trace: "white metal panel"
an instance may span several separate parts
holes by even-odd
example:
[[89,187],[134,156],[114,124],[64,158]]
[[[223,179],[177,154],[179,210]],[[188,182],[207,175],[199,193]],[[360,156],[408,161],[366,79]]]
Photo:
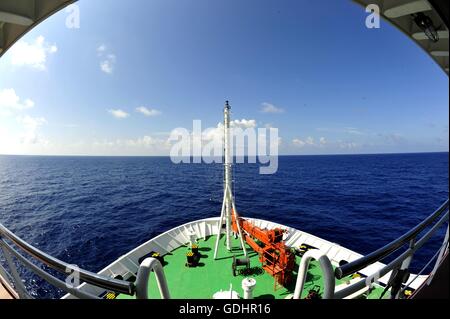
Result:
[[427,11],[431,10],[432,8],[429,3],[425,0],[417,0],[413,1],[409,0],[389,0],[385,2],[385,9],[384,13],[386,17],[391,18],[396,18],[408,15],[415,13]]

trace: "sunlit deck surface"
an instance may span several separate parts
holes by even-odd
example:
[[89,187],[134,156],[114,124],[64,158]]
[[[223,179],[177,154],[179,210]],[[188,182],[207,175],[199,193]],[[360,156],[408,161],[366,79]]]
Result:
[[15,296],[1,283],[5,280],[0,276],[0,299],[14,299],[17,297]]
[[14,299],[13,297],[5,287],[0,283],[0,299]]
[[[198,267],[189,268],[185,266],[188,247],[184,246],[178,248],[164,256],[164,269],[171,297],[177,299],[211,299],[215,293],[221,290],[229,290],[231,283],[233,289],[243,298],[242,280],[247,277],[253,277],[256,281],[256,286],[253,295],[255,299],[283,299],[294,293],[298,266],[301,258],[297,256],[293,282],[287,287],[278,286],[275,290],[275,282],[273,277],[266,273],[262,269],[257,253],[247,246],[247,250],[251,261],[250,274],[238,273],[235,278],[232,271],[232,258],[233,254],[238,258],[243,257],[243,253],[238,240],[233,239],[233,248],[231,252],[227,251],[225,245],[225,235],[220,239],[218,259],[213,259],[216,236],[211,236],[204,240],[199,240],[198,245],[201,256]],[[302,297],[305,298],[310,290],[319,285],[321,294],[324,290],[320,267],[317,262],[311,261]],[[149,298],[156,299],[160,298],[159,292],[155,278],[152,273],[149,283]],[[383,288],[374,288],[368,296],[363,294],[362,298],[378,299]],[[349,277],[336,281],[336,285],[341,285],[352,278]],[[130,299],[134,296],[120,295],[116,299]]]

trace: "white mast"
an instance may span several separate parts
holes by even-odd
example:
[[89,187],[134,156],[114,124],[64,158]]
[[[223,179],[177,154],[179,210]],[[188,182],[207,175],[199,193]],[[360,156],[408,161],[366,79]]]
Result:
[[[224,183],[224,193],[226,194],[228,190],[232,191],[232,187],[231,166],[232,164],[230,154],[230,114],[231,108],[227,100],[224,109],[224,176],[225,180]],[[233,200],[230,196],[226,196],[225,208],[226,210],[226,245],[228,250],[231,251],[230,235],[231,237],[231,218],[232,200]]]
[[[218,227],[218,233],[215,246],[214,259],[216,259],[217,255],[219,242],[224,220],[226,225],[226,245],[228,250],[231,251],[232,211],[234,212],[236,221],[238,221],[238,214],[236,209],[232,191],[232,165],[231,150],[230,146],[232,137],[230,135],[230,118],[231,108],[228,101],[226,101],[224,109],[224,194],[221,215]],[[245,255],[247,255],[239,222],[236,222],[242,247]]]

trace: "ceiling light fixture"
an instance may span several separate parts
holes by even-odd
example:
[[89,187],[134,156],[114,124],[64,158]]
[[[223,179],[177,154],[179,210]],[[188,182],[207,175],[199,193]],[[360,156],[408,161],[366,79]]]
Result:
[[435,43],[439,41],[439,36],[435,26],[434,26],[433,22],[430,17],[429,17],[422,13],[417,13],[419,14],[413,15],[414,21],[418,27],[422,30],[431,41]]

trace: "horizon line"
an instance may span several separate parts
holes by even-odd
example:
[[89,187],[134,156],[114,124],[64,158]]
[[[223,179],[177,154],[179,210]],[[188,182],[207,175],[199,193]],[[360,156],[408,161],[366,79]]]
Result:
[[[396,155],[419,154],[430,154],[445,153],[449,153],[449,149],[445,151],[430,151],[402,152],[391,152],[369,153],[341,153],[319,154],[281,154],[277,155],[278,157],[309,156],[349,156],[372,155]],[[58,154],[54,155],[34,154],[0,154],[0,156],[7,157],[7,156],[14,157],[106,157],[116,157],[120,158],[129,157],[140,157],[144,158],[147,157],[172,157],[169,155],[64,155]],[[188,156],[191,158],[197,158],[199,157],[204,158],[205,156]],[[208,158],[223,157],[221,156],[206,156]],[[174,158],[183,158],[183,156],[178,156]],[[243,157],[246,158],[250,156],[246,155]],[[234,159],[238,156],[233,156]],[[253,156],[258,157],[257,154]]]

